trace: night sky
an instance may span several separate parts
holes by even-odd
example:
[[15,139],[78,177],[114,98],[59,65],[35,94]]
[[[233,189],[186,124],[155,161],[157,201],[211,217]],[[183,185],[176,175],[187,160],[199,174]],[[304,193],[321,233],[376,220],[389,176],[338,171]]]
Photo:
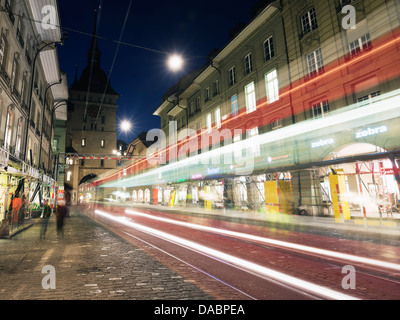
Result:
[[[120,44],[111,76],[111,86],[120,94],[117,117],[119,123],[124,119],[129,119],[134,125],[129,134],[118,131],[118,138],[130,143],[139,133],[160,127],[160,119],[152,114],[160,104],[162,95],[181,77],[206,63],[208,54],[215,48],[223,48],[229,41],[229,31],[239,22],[249,22],[251,18],[251,9],[259,0],[204,0],[200,2],[184,0],[165,1],[137,0],[132,3],[122,41],[131,45]],[[85,0],[59,0],[61,24],[68,35],[68,39],[63,46],[59,47],[59,56],[61,69],[67,72],[69,85],[74,81],[76,65],[78,65],[78,78],[87,63],[86,55],[89,48],[94,22],[94,9],[102,2],[102,8],[99,13],[99,48],[102,52],[101,65],[107,74],[112,66],[130,0],[105,0],[101,1]],[[180,53],[185,58],[185,68],[177,73],[170,72],[166,65],[167,53]]]

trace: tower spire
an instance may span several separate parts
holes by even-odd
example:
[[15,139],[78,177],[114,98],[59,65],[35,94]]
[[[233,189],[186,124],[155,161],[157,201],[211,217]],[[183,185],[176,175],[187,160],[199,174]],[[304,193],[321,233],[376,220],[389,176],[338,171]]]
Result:
[[101,53],[98,47],[97,31],[98,17],[98,11],[99,10],[95,9],[95,15],[93,32],[92,37],[91,45],[87,54],[88,64],[94,63],[100,65],[100,61]]

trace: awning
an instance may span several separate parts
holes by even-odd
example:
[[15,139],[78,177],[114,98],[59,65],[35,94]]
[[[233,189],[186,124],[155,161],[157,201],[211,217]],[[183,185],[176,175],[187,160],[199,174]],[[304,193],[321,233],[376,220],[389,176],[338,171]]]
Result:
[[42,42],[60,42],[62,37],[61,27],[58,4],[56,0],[29,0],[29,5],[28,7],[31,11],[36,29],[41,38]]

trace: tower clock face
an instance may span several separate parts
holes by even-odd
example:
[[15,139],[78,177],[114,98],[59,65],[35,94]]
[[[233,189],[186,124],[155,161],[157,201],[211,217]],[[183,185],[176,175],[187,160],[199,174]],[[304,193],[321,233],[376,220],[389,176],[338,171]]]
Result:
[[99,112],[99,106],[95,105],[90,105],[88,108],[88,113],[90,117],[97,117]]

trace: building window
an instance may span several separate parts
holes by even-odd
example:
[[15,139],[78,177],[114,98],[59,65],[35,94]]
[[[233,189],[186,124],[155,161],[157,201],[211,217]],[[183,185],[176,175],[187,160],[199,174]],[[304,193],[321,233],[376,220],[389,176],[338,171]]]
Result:
[[17,124],[16,138],[16,142],[15,153],[19,158],[20,153],[22,137],[22,120],[19,120]]
[[214,82],[214,91],[213,95],[215,96],[219,94],[219,81],[217,80],[215,81]]
[[244,60],[245,66],[245,75],[246,75],[252,72],[253,70],[252,57],[250,52],[249,54],[245,56]]
[[229,82],[230,86],[234,85],[236,82],[236,71],[235,67],[233,67],[229,69]]
[[378,98],[381,94],[381,92],[380,91],[376,91],[366,95],[365,95],[361,97],[357,98],[358,105],[361,107],[362,106],[368,105],[368,104],[376,102]]
[[11,145],[12,129],[12,125],[13,115],[11,111],[8,111],[7,113],[6,124],[4,140],[4,146],[6,150],[10,150],[9,149]]
[[255,87],[254,82],[252,82],[246,86],[245,89],[246,107],[247,114],[248,113],[250,113],[256,110],[256,102]]
[[72,172],[70,171],[68,171],[67,174],[67,181],[70,181],[71,179]]
[[311,53],[307,55],[307,64],[309,76],[313,76],[319,74],[323,72],[323,60],[322,55],[321,48],[318,48],[318,49]]
[[215,117],[216,127],[217,129],[221,128],[221,111],[219,107],[216,109],[215,109],[214,113]]
[[371,46],[371,42],[369,33],[368,33],[349,43],[349,47],[351,55],[356,55],[362,52],[363,51],[368,50]]
[[102,116],[101,120],[101,124],[105,124],[105,116]]
[[193,100],[192,102],[190,102],[189,110],[189,114],[192,115],[195,113],[194,104]]
[[208,86],[205,90],[205,102],[209,101],[210,99],[210,91]]
[[[242,155],[242,151],[241,148],[234,148],[234,155],[235,159],[240,159],[241,155]],[[235,143],[241,141],[241,134],[235,134],[233,137],[233,143]]]
[[104,167],[104,159],[101,159],[100,162],[100,166],[103,167]]
[[86,160],[82,159],[80,161],[80,166],[84,167],[83,166],[85,165],[85,161]]
[[105,148],[105,139],[101,139],[101,143],[100,144],[101,148]]
[[86,138],[82,138],[81,141],[81,146],[84,147],[86,146]]
[[326,100],[313,105],[312,106],[312,114],[314,119],[321,118],[328,116],[330,108],[329,107],[328,100],[327,102]]
[[274,57],[274,49],[273,38],[271,35],[264,43],[264,49],[265,61],[267,61]]
[[10,81],[12,89],[13,89],[14,91],[17,86],[17,80],[18,68],[18,64],[16,59],[14,59],[12,69],[11,77]]
[[[251,143],[252,145],[253,151],[253,155],[257,157],[258,156],[260,156],[260,144],[253,139]],[[249,130],[248,131],[248,138],[252,138],[253,137],[258,136],[258,127],[256,127]]]
[[208,113],[206,116],[206,124],[208,132],[211,132],[212,130],[212,118],[211,113]]
[[272,130],[274,130],[282,127],[282,119],[278,118],[272,121]]
[[3,63],[6,50],[6,40],[4,35],[2,35],[0,41],[0,67]]
[[318,28],[316,16],[314,7],[312,8],[301,17],[301,21],[303,34],[304,35]]
[[198,97],[197,98],[196,111],[201,111],[201,105],[200,96]]
[[233,116],[237,116],[238,114],[238,95],[236,94],[232,96],[231,99],[232,114]]
[[279,87],[277,74],[277,70],[275,69],[270,72],[265,74],[266,89],[267,95],[267,99],[268,103],[272,103],[278,100],[279,100]]

